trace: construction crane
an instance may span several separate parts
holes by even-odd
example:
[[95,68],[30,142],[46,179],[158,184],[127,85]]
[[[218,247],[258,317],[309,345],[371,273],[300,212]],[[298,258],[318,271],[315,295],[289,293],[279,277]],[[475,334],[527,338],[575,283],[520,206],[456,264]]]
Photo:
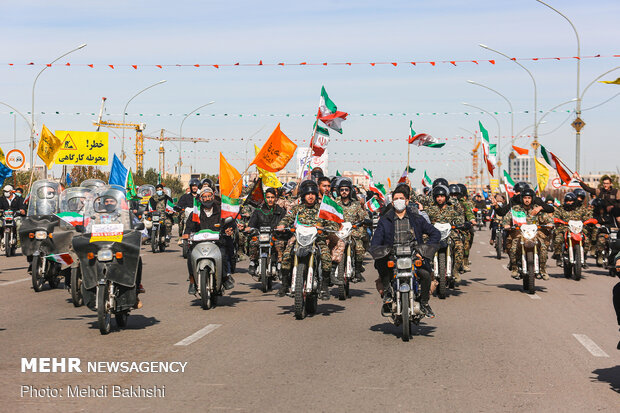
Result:
[[483,187],[481,181],[479,186],[478,181],[480,176],[479,173],[479,152],[478,152],[481,142],[477,142],[477,138],[478,137],[474,136],[474,147],[471,152],[472,158],[472,175],[466,177],[470,183],[470,187],[472,192],[476,192]]
[[[146,126],[146,123],[127,123],[103,121],[102,118],[106,98],[103,96],[99,115],[97,121],[93,122],[93,125],[97,126],[97,132],[102,127],[121,129],[134,129],[136,132],[135,154],[136,158],[136,170],[138,174],[143,174],[144,144],[143,138],[144,140],[143,132]],[[126,157],[124,153],[121,156],[121,161],[124,162]]]
[[[163,144],[167,141],[192,142],[196,143],[199,142],[208,142],[211,140],[207,138],[200,138],[178,137],[170,137],[164,136],[165,129],[161,129],[159,137],[153,136],[143,136],[143,139],[154,140],[161,142],[158,150],[159,156],[159,173],[163,176],[165,172],[165,150]],[[179,155],[178,170],[179,175],[180,173],[182,164],[183,164],[181,157]]]

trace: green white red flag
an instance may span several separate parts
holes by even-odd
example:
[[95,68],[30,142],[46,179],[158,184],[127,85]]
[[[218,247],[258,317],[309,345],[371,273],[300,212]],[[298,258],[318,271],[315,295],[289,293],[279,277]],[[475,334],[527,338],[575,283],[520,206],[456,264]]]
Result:
[[408,144],[414,144],[414,143],[418,146],[422,146],[434,148],[442,148],[446,143],[441,143],[435,138],[428,134],[424,133],[416,134],[412,127],[412,121],[410,121],[410,134],[408,138]]
[[428,176],[426,171],[424,171],[424,175],[422,180],[422,184],[424,187],[428,187],[432,186],[432,181],[429,176]]
[[175,212],[174,209],[174,204],[171,200],[167,200],[165,211],[165,212],[169,214],[173,214]]
[[527,223],[527,219],[526,214],[524,211],[516,211],[513,209],[511,209],[512,221],[514,225],[522,225]]
[[415,170],[415,168],[410,168],[412,167],[407,166],[404,171],[400,178],[399,177],[398,183],[405,183],[409,173],[413,173]]
[[382,184],[375,184],[372,179],[370,179],[369,184],[369,190],[376,193],[383,202],[385,202],[385,199],[386,191]]
[[483,126],[479,120],[479,127],[482,134],[483,140],[482,139],[483,152],[484,160],[487,166],[487,168],[491,176],[495,176],[493,172],[495,168],[496,161],[495,156],[490,153],[490,144],[488,132]]
[[83,215],[75,212],[61,212],[56,214],[54,215],[56,215],[65,222],[73,226],[82,225],[86,225]]
[[48,260],[61,264],[61,268],[64,268],[69,266],[74,262],[73,259],[69,253],[63,253],[59,254],[52,254],[44,257]]
[[320,99],[318,118],[320,120],[326,125],[330,128],[342,134],[342,129],[341,124],[344,119],[345,121],[348,114],[337,110],[337,107],[334,102],[330,99],[325,90],[324,85],[321,90],[321,101]]
[[334,200],[327,195],[324,195],[320,206],[318,218],[324,219],[340,223],[344,222],[343,212],[343,208]]
[[192,222],[200,223],[200,212],[199,208],[200,204],[198,200],[199,196],[195,197],[194,196],[193,205]]
[[315,128],[315,132],[312,143],[313,156],[318,157],[322,156],[325,151],[330,139],[328,129],[320,126],[317,121],[314,126]]
[[541,153],[547,163],[556,170],[560,178],[565,185],[568,185],[571,181],[570,176],[564,167],[562,162],[556,155],[551,152],[546,150],[544,146],[540,145]]
[[503,171],[504,177],[504,186],[507,194],[511,197],[514,195],[514,185],[515,185],[514,181],[510,175],[506,170]]
[[222,194],[221,197],[221,218],[224,219],[228,217],[236,218],[239,212],[240,208],[240,198],[232,198]]
[[375,196],[365,203],[366,209],[372,213],[373,213],[379,210],[380,208],[380,203],[376,200]]

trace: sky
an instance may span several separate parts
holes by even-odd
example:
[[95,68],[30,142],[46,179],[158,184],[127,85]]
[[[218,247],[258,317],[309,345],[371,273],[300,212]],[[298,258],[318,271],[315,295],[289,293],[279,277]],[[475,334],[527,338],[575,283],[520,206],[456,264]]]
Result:
[[[133,98],[127,109],[126,122],[146,122],[145,134],[157,137],[163,128],[166,136],[177,136],[184,116],[200,105],[216,101],[184,121],[183,136],[212,139],[207,143],[184,143],[181,148],[184,166],[194,165],[199,172],[217,173],[220,150],[237,169],[244,170],[254,142],[260,146],[280,121],[282,130],[300,145],[308,145],[322,85],[340,110],[350,113],[341,136],[334,132],[329,147],[329,173],[371,169],[378,180],[401,173],[406,164],[410,120],[416,130],[448,141],[443,150],[411,147],[412,180],[417,183],[426,169],[428,176],[462,180],[471,173],[471,136],[481,121],[496,143],[501,132],[500,148],[505,162],[510,145],[511,119],[507,102],[489,90],[467,83],[469,79],[494,89],[506,96],[514,108],[514,134],[534,124],[534,86],[527,72],[510,60],[477,46],[481,43],[517,58],[570,57],[578,55],[575,35],[567,20],[534,0],[496,1],[327,1],[302,2],[280,1],[102,1],[0,1],[0,101],[15,107],[30,119],[32,84],[38,72],[50,61],[85,42],[88,46],[63,58],[40,75],[35,88],[35,121],[38,131],[43,123],[51,130],[91,130],[103,96],[107,97],[105,120],[120,121],[126,101],[142,89],[161,80],[167,81]],[[619,93],[620,86],[594,83],[583,96],[581,152],[581,172],[616,171],[620,164],[619,121],[620,97],[589,110]],[[581,40],[581,56],[620,56],[619,1],[557,1],[550,3],[574,22]],[[537,109],[544,112],[577,96],[577,59],[520,61],[532,73],[537,85]],[[570,125],[576,105],[572,102],[547,115],[539,128],[540,142],[574,168],[575,162],[575,133]],[[0,147],[6,152],[14,146],[27,151],[29,131],[27,123],[0,104]],[[582,58],[581,63],[581,92],[594,78],[620,65],[620,57]],[[145,140],[145,167],[157,167],[158,141]],[[167,167],[171,170],[178,159],[179,143],[165,143]],[[135,169],[133,132],[126,130],[127,165]],[[120,155],[122,130],[110,130],[110,151]],[[480,61],[460,63],[374,65],[369,62],[452,61]],[[263,61],[270,64],[284,62],[286,66],[209,66]],[[516,139],[518,146],[530,147],[532,127]],[[357,62],[361,65],[298,65],[302,62]],[[461,103],[465,102],[496,114],[494,118]],[[602,78],[610,81],[620,76],[619,69]],[[187,66],[157,68],[154,64]]]

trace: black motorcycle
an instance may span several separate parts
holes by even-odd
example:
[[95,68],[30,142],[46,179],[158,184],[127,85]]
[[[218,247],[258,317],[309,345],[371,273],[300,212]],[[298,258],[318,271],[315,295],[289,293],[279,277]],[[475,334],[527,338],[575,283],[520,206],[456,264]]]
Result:
[[258,229],[254,229],[251,234],[253,242],[259,241],[259,261],[256,270],[256,275],[252,277],[258,278],[261,284],[261,291],[266,292],[272,289],[273,281],[280,278],[281,269],[281,265],[278,261],[278,254],[276,248],[274,247],[275,237],[275,231],[270,227],[261,227]]
[[151,222],[150,233],[150,239],[151,249],[153,253],[160,252],[164,252],[166,247],[166,227],[164,223],[164,216],[158,211],[150,211],[146,216],[147,222]]
[[16,218],[14,210],[5,210],[2,212],[3,234],[3,241],[2,245],[5,251],[6,256],[9,257],[14,256],[17,244],[17,240],[16,225],[15,220]]

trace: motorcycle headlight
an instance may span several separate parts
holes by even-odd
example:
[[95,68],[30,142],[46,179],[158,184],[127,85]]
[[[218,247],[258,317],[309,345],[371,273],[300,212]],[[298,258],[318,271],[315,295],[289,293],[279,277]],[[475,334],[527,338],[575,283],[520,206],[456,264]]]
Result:
[[259,235],[259,242],[266,242],[270,240],[270,234],[268,233],[264,233]]
[[397,259],[397,269],[401,270],[405,270],[409,269],[409,271],[412,267],[412,259],[410,258],[401,258]]
[[533,239],[536,236],[537,232],[537,226],[532,224],[528,225],[525,224],[521,226],[521,231],[524,237],[525,238],[529,240]]
[[97,256],[97,257],[100,262],[104,262],[111,261],[113,256],[113,254],[111,250],[109,249],[103,249],[101,250],[100,250]]
[[616,232],[612,232],[610,235],[610,239],[615,239],[613,240],[617,239],[618,235],[618,233]]
[[35,232],[35,238],[38,240],[42,240],[46,238],[47,236],[47,231],[44,231],[40,230]]
[[153,216],[152,221],[155,222],[159,222],[159,216]]

